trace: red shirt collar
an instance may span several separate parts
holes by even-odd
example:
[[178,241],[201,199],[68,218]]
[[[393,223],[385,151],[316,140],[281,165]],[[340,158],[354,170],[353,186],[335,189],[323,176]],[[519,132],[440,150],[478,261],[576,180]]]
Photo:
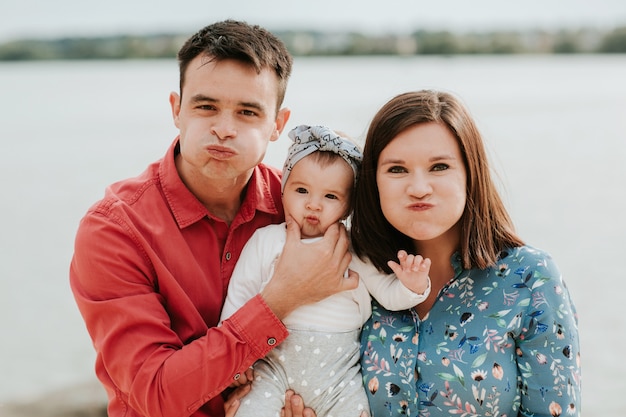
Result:
[[[175,156],[179,151],[179,138],[177,137],[168,150],[159,167],[159,177],[166,200],[180,228],[184,228],[200,220],[205,216],[211,216],[205,207],[183,183],[176,168],[175,161]],[[265,170],[272,169],[262,164],[255,168],[247,187],[244,199],[233,224],[250,221],[256,210],[262,211],[271,214],[277,214],[279,211],[277,203],[271,192],[268,180],[265,174]]]

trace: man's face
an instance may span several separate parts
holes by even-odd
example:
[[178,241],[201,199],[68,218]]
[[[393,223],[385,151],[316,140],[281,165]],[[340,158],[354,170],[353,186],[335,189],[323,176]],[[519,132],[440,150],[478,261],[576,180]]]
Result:
[[177,166],[182,179],[190,189],[220,180],[245,184],[255,166],[262,161],[269,142],[277,140],[284,127],[290,112],[285,108],[276,113],[278,84],[277,76],[269,68],[258,73],[252,68],[235,60],[211,61],[205,56],[198,56],[187,67],[181,99],[176,93],[171,93],[170,100],[175,124],[180,131],[180,155]]

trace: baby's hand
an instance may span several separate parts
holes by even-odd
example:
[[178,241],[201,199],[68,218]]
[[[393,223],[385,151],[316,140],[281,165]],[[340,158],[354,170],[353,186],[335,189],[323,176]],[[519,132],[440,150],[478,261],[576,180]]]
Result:
[[388,261],[388,265],[404,285],[413,292],[419,294],[423,294],[428,287],[428,275],[431,264],[430,258],[424,258],[419,255],[409,255],[405,250],[400,250],[398,253],[399,264],[394,261]]

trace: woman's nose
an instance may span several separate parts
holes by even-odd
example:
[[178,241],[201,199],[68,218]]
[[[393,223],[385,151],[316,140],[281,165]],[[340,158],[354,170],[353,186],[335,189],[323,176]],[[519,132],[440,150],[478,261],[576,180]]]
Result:
[[414,173],[411,177],[407,192],[412,196],[418,198],[422,198],[432,193],[432,185],[428,179],[426,175],[419,173]]

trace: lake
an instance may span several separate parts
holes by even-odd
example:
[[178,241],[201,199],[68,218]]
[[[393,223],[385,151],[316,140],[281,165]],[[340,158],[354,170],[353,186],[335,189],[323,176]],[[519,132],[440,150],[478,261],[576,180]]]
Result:
[[[621,397],[626,389],[626,364],[622,361],[621,350],[626,341],[626,315],[622,312],[626,282],[620,275],[613,275],[616,260],[626,253],[626,56],[584,55],[558,56],[528,56],[388,57],[348,58],[297,58],[285,103],[293,111],[287,130],[299,124],[325,124],[363,140],[370,119],[382,104],[399,92],[433,87],[458,94],[474,114],[487,142],[493,168],[497,171],[505,200],[521,235],[531,244],[551,252],[561,268],[579,312],[583,367],[583,415],[613,417],[624,415]],[[110,183],[140,173],[148,163],[161,157],[177,133],[171,117],[167,94],[178,88],[178,72],[175,60],[0,63],[0,180],[2,185],[0,211],[0,328],[3,334],[0,349],[0,402],[27,400],[57,389],[95,380],[93,365],[95,354],[69,289],[68,270],[78,220]],[[270,146],[265,162],[281,167],[289,141],[285,134]]]

